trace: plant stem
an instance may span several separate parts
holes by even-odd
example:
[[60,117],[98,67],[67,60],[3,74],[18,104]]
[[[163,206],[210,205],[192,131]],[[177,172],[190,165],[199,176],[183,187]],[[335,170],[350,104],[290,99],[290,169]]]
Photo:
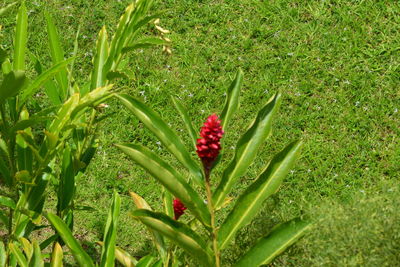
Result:
[[213,247],[215,258],[215,265],[216,267],[220,267],[220,254],[217,241],[217,228],[215,222],[215,214],[214,207],[212,201],[212,196],[210,180],[210,170],[207,168],[205,168],[206,185],[207,197],[207,203],[211,216],[211,222],[212,232],[211,234],[213,242]]

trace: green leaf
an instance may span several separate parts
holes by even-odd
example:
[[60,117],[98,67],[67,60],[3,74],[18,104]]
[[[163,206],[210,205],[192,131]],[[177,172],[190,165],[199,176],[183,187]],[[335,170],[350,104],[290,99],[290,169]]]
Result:
[[103,242],[104,242],[102,249],[100,266],[105,267],[114,266],[115,257],[115,253],[116,245],[115,247],[116,240],[116,236],[118,221],[120,210],[121,201],[120,197],[116,191],[114,191],[113,200],[109,212],[105,229]]
[[173,202],[173,198],[171,194],[171,193],[163,188],[163,202],[164,210],[165,214],[171,217],[172,219],[174,216]]
[[[52,18],[49,13],[45,12],[45,16],[47,23],[47,27],[51,57],[54,65],[63,61],[64,61],[64,52],[61,46],[58,33]],[[68,92],[68,83],[67,68],[65,67],[64,69],[59,71],[56,75],[56,79],[59,87],[59,98],[63,100],[66,99]]]
[[[0,9],[0,16],[3,16],[4,15],[11,10],[12,7],[18,3],[19,2],[16,2],[12,3]],[[1,264],[0,266],[2,266]]]
[[46,93],[50,100],[53,105],[60,105],[61,103],[60,95],[59,94],[56,83],[54,81],[50,80],[49,79],[44,85]]
[[240,90],[242,86],[243,80],[243,70],[239,69],[234,80],[232,82],[228,90],[227,91],[227,95],[225,105],[223,110],[221,114],[222,128],[225,130],[234,112],[239,109],[239,102]]
[[185,180],[180,174],[167,163],[159,158],[157,155],[146,148],[138,145],[129,144],[125,145],[117,145],[117,147],[137,163],[145,169],[167,189],[175,196],[181,200],[185,205],[204,225],[209,226],[211,221],[210,214],[206,205],[200,196]]
[[14,200],[8,197],[2,196],[0,196],[0,204],[1,206],[5,206],[9,208],[14,209],[16,208],[16,204]]
[[89,256],[83,249],[74,237],[71,232],[67,225],[57,216],[53,214],[47,213],[46,217],[50,222],[56,230],[62,239],[69,248],[70,249],[72,254],[78,263],[82,266],[88,266],[88,267],[92,266],[94,267],[94,264],[92,260]]
[[204,187],[204,180],[202,172],[200,168],[191,158],[189,153],[186,149],[181,140],[156,113],[149,108],[144,104],[128,95],[124,94],[122,95],[116,94],[117,98],[152,132],[154,133],[163,144],[185,167],[189,169],[198,184]]
[[5,246],[3,242],[4,241],[0,241],[0,267],[6,267],[7,254],[6,253]]
[[62,162],[61,167],[60,182],[58,186],[58,195],[57,193],[58,201],[57,210],[60,212],[66,209],[69,205],[72,200],[75,193],[75,173],[73,163],[73,158],[69,147],[65,147],[64,150]]
[[146,256],[140,259],[136,266],[137,267],[151,267],[152,263],[156,260],[156,257],[150,254],[151,255],[146,255]]
[[73,59],[71,58],[69,59],[60,61],[54,65],[49,69],[43,72],[33,81],[29,84],[23,92],[20,98],[20,106],[30,97],[42,86],[50,79],[55,75],[61,71],[64,70],[67,65],[71,63]]
[[[154,243],[162,258],[166,258],[167,256],[167,248],[166,248],[163,236],[158,233],[158,232],[153,230],[149,228],[149,230],[152,236],[153,240]],[[133,200],[135,204],[138,209],[143,209],[152,210],[152,209],[148,203],[142,197],[137,194],[133,192],[130,192],[131,197]],[[170,196],[170,193],[164,189],[164,192],[167,192]],[[171,200],[171,205],[172,203],[172,198]]]
[[266,199],[277,191],[284,178],[293,166],[296,159],[298,158],[302,144],[301,142],[293,142],[273,158],[267,167],[255,182],[248,187],[244,193],[240,196],[231,212],[221,226],[218,232],[218,242],[221,250],[227,246],[239,229],[251,221],[256,215],[260,209],[265,199]]
[[0,64],[2,64],[4,63],[8,56],[7,52],[2,48],[0,46]]
[[0,157],[0,178],[1,178],[0,180],[3,180],[6,185],[11,186],[13,183],[13,177],[11,176],[10,169],[6,164],[1,156]]
[[121,52],[123,54],[128,53],[137,49],[146,48],[147,48],[158,45],[165,45],[169,43],[164,40],[159,38],[153,37],[151,38],[147,38],[140,40],[135,43],[130,45],[123,48]]
[[103,26],[103,27],[99,34],[97,42],[97,51],[94,60],[94,64],[91,79],[91,90],[105,85],[107,73],[104,73],[103,68],[108,56],[108,39],[107,32],[105,26]]
[[177,98],[173,96],[171,96],[171,98],[177,110],[180,114],[184,122],[190,136],[194,149],[196,149],[196,148],[198,133],[194,130],[192,122],[187,112],[187,111]]
[[15,36],[14,51],[14,55],[13,70],[16,71],[18,70],[23,71],[25,70],[25,57],[27,40],[28,28],[28,21],[27,10],[24,2],[22,2],[17,15],[17,22]]
[[12,254],[13,254],[17,261],[19,265],[19,266],[24,267],[28,267],[28,263],[26,258],[18,247],[13,243],[9,243],[9,248]]
[[42,267],[44,266],[44,262],[42,256],[40,248],[37,241],[35,239],[32,243],[33,247],[33,253],[32,258],[29,263],[29,267]]
[[257,154],[257,150],[269,135],[270,135],[272,126],[272,120],[280,104],[281,94],[279,93],[272,97],[266,105],[259,112],[255,120],[246,132],[239,140],[236,146],[235,156],[223,173],[221,181],[214,193],[213,198],[213,203],[217,209],[224,202],[225,198],[233,186],[240,177],[245,174],[248,168]]
[[133,212],[132,215],[137,219],[147,226],[157,231],[185,250],[200,262],[207,266],[213,266],[213,259],[210,251],[208,251],[208,247],[206,243],[202,240],[200,236],[184,224],[173,219],[162,213],[156,213],[148,210],[140,209]]
[[256,245],[253,247],[236,263],[235,267],[241,267],[256,266],[265,265],[269,263],[278,255],[284,251],[291,245],[297,241],[305,232],[311,228],[312,224],[306,221],[298,219],[294,219],[279,226],[268,235],[258,241]]
[[29,128],[36,125],[40,122],[43,122],[48,121],[51,119],[53,119],[53,117],[40,117],[34,116],[36,117],[31,117],[30,119],[26,119],[18,121],[9,131],[9,134],[14,134],[19,131],[24,130],[27,128]]
[[14,96],[17,95],[20,90],[25,87],[27,79],[24,72],[22,71],[11,71],[7,74],[6,74],[4,78],[0,87],[0,104],[4,102],[6,99]]
[[123,266],[128,267],[135,267],[137,263],[137,260],[131,256],[125,251],[122,249],[118,247],[116,247],[115,256],[118,262],[119,261]]
[[59,243],[57,241],[53,247],[53,251],[51,257],[50,267],[61,267],[63,266],[62,262],[63,258],[63,252],[61,247]]

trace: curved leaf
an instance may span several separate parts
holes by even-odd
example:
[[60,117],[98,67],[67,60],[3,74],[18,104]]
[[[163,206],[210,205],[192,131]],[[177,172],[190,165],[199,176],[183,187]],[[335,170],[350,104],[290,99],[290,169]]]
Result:
[[71,232],[67,225],[57,216],[53,214],[49,213],[45,215],[47,216],[46,217],[50,222],[56,230],[62,239],[65,243],[70,249],[72,254],[78,263],[82,266],[94,267],[94,264],[92,260],[89,256],[83,249],[78,242],[74,237]]
[[158,157],[157,155],[146,148],[138,145],[128,144],[124,145],[117,145],[117,147],[137,163],[145,169],[167,189],[175,196],[179,198],[185,205],[204,225],[209,226],[211,221],[210,214],[205,203],[198,193],[190,186],[180,174],[167,163]]
[[235,156],[223,173],[221,181],[214,193],[213,198],[213,202],[216,208],[223,204],[225,198],[237,180],[245,173],[255,157],[258,149],[271,132],[272,120],[280,104],[281,94],[279,92],[271,98],[264,108],[260,110],[255,120],[246,132],[239,140],[236,146]]
[[256,215],[263,204],[264,200],[276,192],[285,177],[292,167],[299,155],[302,142],[293,142],[273,158],[265,170],[254,183],[249,186],[244,193],[240,196],[231,212],[221,226],[218,232],[218,240],[220,249],[224,249],[239,229],[251,221]]
[[131,256],[125,251],[122,249],[116,246],[115,257],[123,266],[128,267],[135,267],[136,263],[137,265],[137,260]]
[[240,90],[242,86],[243,80],[243,70],[239,69],[234,80],[232,82],[230,86],[227,91],[227,93],[225,105],[223,110],[221,114],[222,128],[225,130],[233,114],[239,107],[239,102]]
[[31,259],[29,263],[29,266],[32,267],[43,267],[44,265],[44,263],[41,252],[38,242],[35,239],[32,243],[33,247],[33,254]]
[[147,255],[140,259],[141,260],[137,263],[136,267],[151,267],[153,262],[156,260],[156,257],[152,255]]
[[53,251],[51,257],[50,267],[61,267],[63,266],[62,262],[63,258],[63,252],[61,247],[59,243],[57,242],[56,242],[53,247]]
[[9,248],[12,254],[16,259],[17,263],[18,261],[19,266],[24,267],[28,267],[28,263],[26,258],[18,247],[13,243],[9,243]]
[[25,87],[27,79],[24,72],[22,71],[11,71],[5,75],[1,85],[0,88],[0,104],[4,102],[6,99],[14,96],[18,94],[21,89]]
[[240,267],[257,266],[264,265],[269,263],[278,255],[284,251],[291,245],[297,241],[307,230],[311,228],[312,224],[306,221],[295,219],[280,225],[276,228],[270,234],[258,241],[258,243],[247,252],[237,263],[234,267]]
[[9,208],[14,209],[16,208],[16,205],[14,200],[8,197],[2,196],[0,196],[0,206],[5,206]]
[[106,79],[106,75],[104,75],[103,68],[108,56],[108,39],[107,32],[105,27],[104,25],[99,34],[97,42],[97,51],[94,60],[94,64],[91,79],[91,89],[93,89],[104,86],[105,84]]
[[0,9],[0,16],[2,16],[8,12],[8,10],[9,12],[11,8],[19,2],[15,2],[13,3],[12,3]]
[[162,213],[157,213],[147,210],[140,209],[133,212],[133,216],[144,224],[153,229],[157,231],[185,250],[200,262],[207,266],[213,266],[213,259],[211,255],[211,252],[207,251],[208,246],[201,238],[201,237],[188,227],[184,224],[173,219]]
[[0,241],[0,267],[6,267],[7,256],[5,248],[3,241]]
[[109,212],[105,229],[102,251],[101,256],[101,261],[100,266],[103,267],[114,266],[115,256],[116,230],[117,232],[118,219],[120,211],[121,199],[117,192],[114,191],[113,200]]
[[176,108],[180,114],[184,122],[192,141],[194,147],[196,150],[197,138],[198,133],[194,130],[192,122],[185,108],[184,107],[176,97],[172,96],[171,97],[171,98]]
[[147,38],[140,40],[135,43],[130,45],[123,48],[121,52],[123,54],[133,51],[137,49],[143,48],[147,48],[158,45],[165,45],[169,43],[164,40],[159,38],[153,37],[151,38]]
[[196,181],[199,185],[204,186],[204,181],[202,172],[200,168],[192,159],[189,153],[186,149],[181,140],[171,129],[154,111],[149,108],[144,104],[128,95],[124,94],[116,94],[117,98],[145,125],[150,131],[154,133],[168,150],[187,168],[188,168],[193,175]]

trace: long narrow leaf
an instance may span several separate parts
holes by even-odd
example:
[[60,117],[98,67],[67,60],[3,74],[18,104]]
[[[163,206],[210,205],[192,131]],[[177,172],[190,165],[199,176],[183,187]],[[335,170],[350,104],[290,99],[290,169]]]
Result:
[[213,262],[211,252],[207,251],[208,246],[201,238],[201,237],[188,227],[186,225],[175,220],[162,213],[157,213],[147,210],[140,209],[133,212],[133,216],[144,224],[153,229],[157,231],[185,250],[200,262],[207,266],[213,266]]
[[7,254],[6,253],[5,246],[3,242],[4,241],[0,241],[0,267],[6,267]]
[[83,249],[78,242],[74,237],[71,232],[67,225],[57,216],[53,214],[47,213],[46,217],[50,222],[56,230],[65,243],[70,249],[72,254],[79,264],[82,266],[94,267],[94,264],[92,260],[89,256]]
[[[57,30],[52,18],[49,13],[46,12],[45,15],[47,23],[47,27],[51,57],[54,65],[63,61],[64,59],[64,52],[62,48]],[[60,99],[65,100],[67,96],[68,90],[68,83],[67,68],[65,68],[58,72],[56,76],[57,83],[60,88],[59,92],[60,96]]]
[[12,7],[18,3],[19,2],[15,2],[13,3],[12,3],[0,9],[0,16],[2,16],[11,10]]
[[118,148],[126,154],[138,164],[148,171],[150,174],[162,184],[175,196],[181,200],[194,215],[206,226],[210,226],[210,214],[203,200],[200,196],[185,180],[180,174],[167,163],[159,158],[157,155],[146,148],[138,145],[126,144],[128,145],[117,145]]
[[104,74],[103,68],[108,56],[108,41],[107,32],[105,26],[103,26],[103,27],[99,34],[97,42],[97,49],[96,54],[94,59],[94,63],[93,70],[91,78],[91,90],[105,85],[106,77],[105,72]]
[[57,242],[56,242],[53,248],[53,251],[51,257],[50,267],[61,267],[63,266],[62,262],[63,258],[63,252],[61,247],[59,243]]
[[24,71],[25,69],[25,59],[27,39],[28,30],[28,19],[27,10],[24,2],[22,2],[17,15],[17,21],[15,37],[14,52],[14,58],[13,67],[14,71],[19,70]]
[[169,43],[159,38],[152,37],[154,38],[149,38],[143,39],[135,43],[130,45],[123,48],[121,52],[123,54],[136,50],[142,48],[147,48],[158,45],[165,45]]
[[120,212],[121,199],[117,192],[114,191],[113,200],[109,212],[105,229],[104,238],[104,244],[102,248],[100,267],[105,267],[114,266],[116,245],[115,247],[116,238],[116,234],[119,214]]
[[297,241],[305,232],[311,228],[312,224],[306,221],[298,219],[294,219],[279,226],[274,230],[267,236],[258,241],[258,243],[247,252],[237,263],[234,267],[241,267],[256,266],[265,265],[269,263],[277,256],[284,251],[291,245]]
[[21,251],[14,243],[10,243],[9,246],[9,248],[12,254],[16,259],[19,265],[19,266],[24,267],[28,267],[28,263],[26,258]]
[[42,267],[44,266],[44,262],[42,256],[40,248],[36,240],[35,239],[32,243],[33,247],[33,254],[31,259],[29,263],[29,267]]
[[255,157],[258,149],[271,132],[272,120],[279,106],[281,97],[280,93],[278,93],[274,96],[273,96],[264,108],[260,110],[254,122],[244,135],[240,138],[236,146],[235,156],[223,173],[221,181],[214,193],[213,200],[215,207],[219,207],[223,203],[225,198],[237,180],[245,173]]
[[199,166],[191,158],[189,153],[186,149],[181,140],[171,129],[155,112],[139,101],[126,94],[121,95],[117,94],[117,98],[141,121],[142,121],[145,126],[156,135],[166,148],[187,168],[188,168],[193,175],[196,181],[199,185],[204,186],[204,181],[202,172]]
[[152,255],[146,255],[145,257],[141,258],[139,262],[137,263],[136,267],[151,267],[153,262],[156,260],[156,257]]
[[234,80],[232,82],[228,90],[227,91],[226,102],[223,110],[221,114],[222,126],[223,129],[226,130],[226,128],[233,114],[239,107],[239,102],[240,90],[242,86],[243,80],[243,71],[239,69]]
[[49,69],[43,72],[33,81],[26,87],[22,94],[20,98],[20,106],[42,86],[50,79],[59,72],[63,70],[66,66],[72,62],[73,58],[69,58],[71,59],[63,60],[54,65]]
[[176,97],[172,96],[171,97],[171,98],[177,110],[180,114],[184,122],[187,129],[192,142],[194,148],[196,149],[197,139],[197,132],[194,130],[192,122],[185,108],[184,107]]
[[0,206],[5,206],[9,208],[14,209],[16,208],[16,205],[14,200],[8,197],[2,196],[0,196]]
[[[153,238],[153,240],[161,256],[164,258],[167,256],[167,248],[166,248],[163,236],[158,233],[158,232],[153,230],[149,228],[149,230]],[[142,197],[137,194],[133,192],[129,192],[135,204],[138,209],[142,209],[153,210],[150,206]],[[169,192],[166,193],[170,194]]]
[[14,96],[18,94],[26,85],[27,78],[26,77],[24,72],[22,71],[11,71],[5,75],[1,85],[0,88],[0,104],[4,102],[6,99]]
[[250,185],[247,189],[239,198],[236,202],[236,204],[218,231],[218,240],[220,249],[224,249],[239,229],[248,223],[255,217],[262,205],[264,200],[276,192],[285,177],[292,167],[295,161],[300,154],[301,142],[293,142],[273,158],[266,169],[254,183]]

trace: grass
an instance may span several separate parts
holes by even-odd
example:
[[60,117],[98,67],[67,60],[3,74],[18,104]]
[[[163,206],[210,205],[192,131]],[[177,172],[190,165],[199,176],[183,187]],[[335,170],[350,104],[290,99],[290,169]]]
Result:
[[[182,123],[169,98],[173,94],[178,96],[188,108],[197,129],[208,114],[222,111],[225,90],[239,67],[244,70],[245,78],[241,98],[241,108],[237,111],[227,132],[224,143],[227,153],[222,163],[226,163],[232,155],[234,144],[257,112],[273,93],[279,90],[285,97],[271,137],[260,151],[256,161],[234,190],[231,196],[238,196],[246,184],[250,183],[273,155],[293,139],[301,138],[305,140],[303,155],[279,192],[267,202],[257,219],[238,234],[236,241],[224,256],[229,264],[275,224],[300,215],[305,215],[319,222],[313,231],[274,262],[271,266],[393,266],[400,261],[398,253],[400,233],[399,220],[400,190],[398,182],[400,155],[400,112],[399,76],[400,18],[400,4],[395,1],[284,1],[217,0],[185,1],[157,1],[153,11],[163,11],[160,24],[171,31],[173,55],[167,56],[158,49],[148,50],[131,55],[130,67],[135,74],[135,80],[119,82],[118,88],[144,100],[178,131],[189,144],[189,139]],[[110,108],[104,112],[111,117],[101,125],[99,135],[100,148],[86,176],[79,182],[78,201],[97,208],[98,212],[77,212],[76,232],[87,245],[99,239],[105,222],[106,212],[114,187],[122,194],[122,213],[117,244],[138,256],[146,255],[151,246],[146,230],[127,216],[134,207],[127,193],[132,190],[145,197],[154,208],[160,208],[160,188],[147,174],[121,154],[112,144],[124,142],[141,143],[161,153],[165,159],[173,160],[152,135],[133,117],[115,101],[110,101]],[[84,81],[87,77],[95,40],[103,22],[112,33],[122,11],[129,1],[84,1],[38,0],[27,3],[30,14],[29,50],[42,58],[44,62],[50,61],[42,12],[47,9],[56,19],[66,53],[72,52],[75,33],[81,23],[80,45],[75,75],[78,81]],[[3,43],[10,43],[10,35],[15,19],[11,15],[3,20]],[[217,183],[219,169],[213,179]]]

